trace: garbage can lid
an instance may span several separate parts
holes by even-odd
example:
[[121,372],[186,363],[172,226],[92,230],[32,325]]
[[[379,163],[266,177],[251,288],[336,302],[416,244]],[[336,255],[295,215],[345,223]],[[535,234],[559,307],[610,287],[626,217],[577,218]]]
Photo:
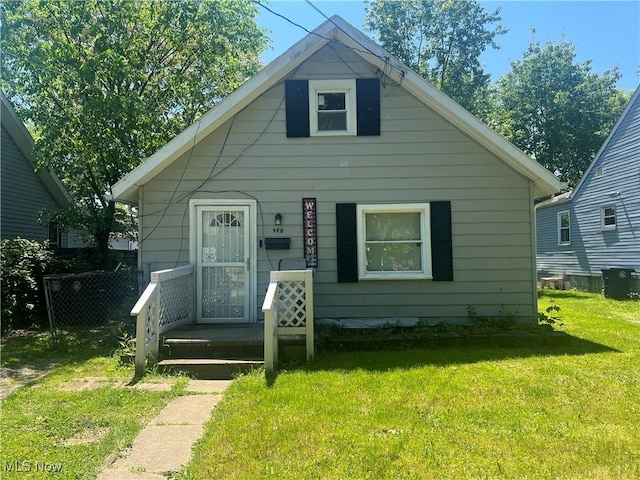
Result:
[[607,266],[601,268],[602,271],[615,270],[622,270],[635,271],[637,267],[631,266]]

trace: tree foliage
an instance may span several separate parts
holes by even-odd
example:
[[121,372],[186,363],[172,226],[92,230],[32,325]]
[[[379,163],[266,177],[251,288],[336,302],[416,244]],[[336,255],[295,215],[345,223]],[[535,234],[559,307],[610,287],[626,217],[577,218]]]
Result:
[[483,118],[487,115],[487,98],[490,75],[485,73],[479,59],[480,55],[489,47],[497,49],[496,37],[507,32],[500,24],[499,7],[491,14],[476,0],[371,0],[366,8],[365,27],[375,32],[376,39],[388,50],[443,92],[450,96],[468,110]]
[[2,334],[10,330],[29,327],[33,324],[42,321],[41,314],[45,310],[44,293],[42,289],[42,279],[53,261],[53,254],[46,246],[38,242],[17,237],[12,239],[3,239],[0,244],[0,265],[2,272],[0,279],[0,292],[2,323],[1,328]]
[[77,227],[88,229],[96,245],[105,251],[110,233],[119,230],[121,212],[109,198],[110,189],[119,179],[257,71],[260,67],[259,56],[267,45],[265,33],[256,23],[257,7],[247,0],[184,0],[177,2],[153,0],[121,0],[45,1],[28,0],[21,2],[4,2],[2,16],[3,86],[13,100],[23,119],[32,125],[41,164],[49,166],[60,176],[77,203],[66,217]]
[[600,75],[592,72],[590,61],[579,64],[575,62],[575,47],[569,42],[563,41],[557,44],[550,42],[543,47],[538,42],[532,42],[520,60],[513,62],[511,71],[498,81],[495,93],[495,108],[491,122],[493,127],[526,153],[530,155],[572,187],[577,184],[606,138],[630,97],[616,89],[616,83],[620,77],[617,67]]

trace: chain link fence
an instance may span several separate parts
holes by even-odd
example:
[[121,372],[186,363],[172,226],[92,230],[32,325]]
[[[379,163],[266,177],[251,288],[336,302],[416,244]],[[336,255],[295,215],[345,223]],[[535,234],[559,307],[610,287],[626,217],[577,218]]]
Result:
[[98,327],[111,323],[133,323],[133,319],[129,316],[129,312],[137,300],[139,293],[139,276],[137,271],[96,271],[77,274],[64,274],[48,275],[44,277],[44,283],[48,316],[51,331],[54,338],[61,331]]

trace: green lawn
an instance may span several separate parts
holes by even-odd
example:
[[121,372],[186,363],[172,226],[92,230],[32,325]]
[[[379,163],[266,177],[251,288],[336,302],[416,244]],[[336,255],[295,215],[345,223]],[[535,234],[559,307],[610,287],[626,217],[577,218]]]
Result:
[[[53,343],[49,334],[29,335],[2,339],[2,367],[19,368],[25,365],[49,369],[49,374],[35,382],[20,388],[1,402],[0,461],[0,479],[94,479],[109,455],[118,454],[132,443],[139,430],[149,421],[175,396],[183,393],[184,380],[175,378],[173,391],[164,392],[141,391],[123,386],[133,378],[133,366],[122,366],[113,351],[118,347],[117,336],[107,328],[61,335],[59,343]],[[71,382],[92,382],[97,376],[101,380],[90,389],[68,388]],[[150,375],[145,381],[157,381]]]
[[504,479],[640,479],[640,443],[637,431],[640,427],[640,303],[615,301],[591,294],[545,291],[540,298],[541,312],[553,301],[560,306],[564,331],[573,337],[569,346],[553,348],[481,348],[362,352],[329,354],[306,367],[281,372],[271,386],[267,386],[262,371],[242,377],[231,386],[208,425],[203,439],[198,443],[192,462],[180,473],[180,479],[391,479],[395,478],[454,479],[487,478]]

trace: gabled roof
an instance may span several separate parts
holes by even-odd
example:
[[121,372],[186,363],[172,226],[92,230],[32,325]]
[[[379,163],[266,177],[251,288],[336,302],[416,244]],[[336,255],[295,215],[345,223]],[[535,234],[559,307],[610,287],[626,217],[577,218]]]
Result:
[[66,207],[71,201],[71,197],[55,173],[48,168],[44,167],[37,169],[34,141],[31,135],[19,118],[13,106],[4,93],[0,89],[0,99],[1,109],[0,116],[2,124],[34,172],[39,178],[45,187],[49,192],[59,207]]
[[552,194],[562,189],[559,180],[551,173],[430,84],[357,29],[340,17],[334,15],[273,61],[212,109],[115,184],[112,189],[113,198],[122,202],[136,204],[138,200],[137,190],[174,161],[247,106],[262,94],[285,78],[298,66],[327,44],[336,41],[350,48],[366,61],[382,70],[409,92],[518,172],[531,180],[536,197]]
[[636,103],[640,103],[640,86],[638,86],[631,99],[617,121],[606,139],[582,177],[578,184],[570,194],[569,198],[572,199],[580,189],[589,175],[591,171],[596,165],[614,136],[627,115]]
[[614,125],[605,141],[598,151],[577,185],[573,190],[554,197],[536,206],[538,208],[544,208],[561,203],[571,202],[572,200],[580,190],[593,169],[594,169],[600,158],[604,153],[612,139],[628,114],[637,102],[640,109],[640,86],[638,86],[629,102]]

